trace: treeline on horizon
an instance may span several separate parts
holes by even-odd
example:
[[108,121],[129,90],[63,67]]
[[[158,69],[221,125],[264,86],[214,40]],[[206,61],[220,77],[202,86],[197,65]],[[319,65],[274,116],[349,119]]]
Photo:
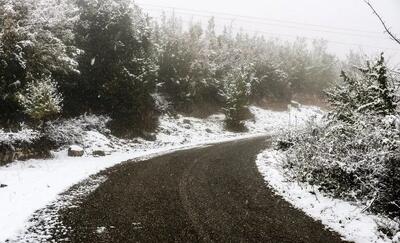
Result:
[[153,130],[157,125],[157,116],[163,112],[206,113],[218,110],[225,111],[227,127],[240,130],[247,113],[246,108],[249,103],[264,104],[278,103],[288,104],[294,96],[320,96],[339,76],[339,60],[333,55],[328,53],[326,41],[316,40],[310,43],[303,39],[287,42],[234,31],[227,27],[221,33],[217,33],[214,20],[210,19],[207,27],[194,23],[187,27],[175,16],[165,16],[159,21],[152,20],[138,7],[128,0],[68,0],[64,1],[50,0],[0,0],[0,80],[0,127],[14,127],[21,122],[42,122],[60,117],[69,117],[85,113],[106,114],[113,119],[111,126],[122,135],[132,135]]

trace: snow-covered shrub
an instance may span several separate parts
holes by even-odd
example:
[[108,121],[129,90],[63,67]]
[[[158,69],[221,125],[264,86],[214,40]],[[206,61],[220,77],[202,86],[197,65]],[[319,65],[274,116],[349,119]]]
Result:
[[39,135],[41,135],[36,131],[28,128],[24,128],[17,132],[9,132],[5,131],[2,129],[0,129],[0,143],[9,143],[11,144],[15,142],[13,141],[24,141],[28,143],[30,143],[34,140],[40,137]]
[[45,136],[37,131],[26,127],[22,123],[20,131],[11,132],[0,129],[0,166],[17,160],[25,160],[33,158],[46,158],[51,156],[50,151],[51,149],[55,148],[55,144],[51,141]]
[[47,119],[54,115],[60,113],[62,109],[62,98],[61,94],[57,91],[57,85],[54,81],[50,76],[46,76],[41,79],[27,84],[26,89],[24,93],[18,95],[19,104],[24,108],[24,112],[34,119],[38,121],[42,121]]
[[333,109],[321,124],[310,123],[307,129],[294,136],[289,137],[288,141],[293,145],[287,152],[287,159],[284,163],[284,167],[289,175],[293,178],[319,187],[321,191],[337,197],[360,201],[366,204],[369,209],[394,217],[400,217],[400,133],[399,128],[400,116],[396,111],[396,104],[394,100],[394,90],[390,85],[382,56],[374,65],[368,64],[367,68],[350,78],[344,74],[344,85],[338,86],[330,91],[329,96]]
[[400,174],[395,175],[400,171],[399,157],[400,153],[400,141],[399,132],[393,124],[388,123],[389,118],[364,116],[358,117],[355,125],[340,121],[334,124],[327,124],[320,126],[314,125],[291,139],[294,146],[288,152],[288,158],[284,166],[290,172],[289,174],[303,182],[319,186],[321,190],[337,197],[346,198],[353,200],[361,200],[366,203],[373,200],[372,207],[381,211],[399,216],[400,209],[393,208],[393,205],[400,203],[399,187],[395,185],[400,185]]
[[224,97],[225,103],[223,110],[226,117],[226,124],[228,129],[239,130],[239,131],[245,129],[244,125],[244,121],[246,118],[246,112],[248,112],[249,96],[250,98],[252,84],[255,80],[254,73],[252,65],[247,65],[236,68],[227,75],[224,81],[224,84],[220,94]]
[[56,121],[48,122],[46,128],[46,134],[50,140],[54,141],[58,146],[77,144],[83,144],[85,136],[87,131],[96,131],[102,134],[107,134],[111,133],[107,127],[107,124],[110,120],[110,118],[105,116],[87,115],[83,115],[73,119],[68,119]]

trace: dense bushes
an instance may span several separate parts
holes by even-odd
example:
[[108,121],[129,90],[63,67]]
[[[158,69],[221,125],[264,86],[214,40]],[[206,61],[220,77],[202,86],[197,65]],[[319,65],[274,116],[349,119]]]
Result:
[[390,80],[382,55],[375,63],[367,63],[367,66],[351,74],[343,73],[343,81],[327,93],[333,110],[325,117],[323,124],[310,123],[308,129],[291,138],[291,142],[295,145],[289,149],[285,167],[291,176],[303,182],[318,186],[322,191],[338,197],[360,200],[369,205],[370,209],[395,217],[400,217],[400,131],[400,117],[397,110],[397,100],[395,96],[394,83],[399,80]]
[[[259,36],[251,36],[241,32],[235,33],[228,27],[221,34],[216,34],[214,19],[209,20],[208,28],[204,29],[198,24],[190,24],[186,30],[182,21],[173,16],[169,18],[164,16],[160,24],[156,24],[154,34],[154,42],[157,48],[156,54],[159,66],[159,92],[164,94],[178,111],[190,112],[197,107],[208,106],[223,107],[225,111],[232,110],[232,100],[246,100],[246,102],[236,102],[237,110],[243,110],[249,101],[263,105],[276,102],[286,104],[290,102],[293,94],[310,95],[318,95],[334,81],[338,75],[336,58],[327,53],[325,41],[314,41],[310,46],[304,39],[299,39],[292,43],[272,39],[268,40]],[[247,66],[252,66],[249,75],[253,77],[253,82],[247,82],[249,91],[232,93],[235,89],[231,85],[241,85],[232,74]],[[227,124],[231,124],[233,120],[241,116],[227,113]],[[237,120],[235,126],[239,124],[241,120]],[[227,95],[234,95],[237,97],[227,97]],[[231,91],[226,92],[229,86]],[[238,99],[238,95],[243,96]]]
[[20,91],[25,89],[26,84],[40,80],[44,76],[53,76],[54,79],[58,74],[64,74],[76,72],[77,62],[73,59],[77,53],[77,49],[71,45],[72,33],[69,25],[74,22],[70,14],[74,12],[75,8],[68,1],[58,2],[60,1],[12,0],[1,0],[0,19],[0,113],[2,116],[0,119],[9,123],[11,119],[21,117],[23,111],[18,102],[17,96]]
[[[229,27],[217,34],[213,18],[205,29],[199,24],[186,25],[175,17],[165,17],[158,23],[150,19],[130,1],[120,0],[77,0],[0,0],[0,102],[1,124],[17,124],[33,116],[27,110],[23,97],[31,87],[41,85],[54,88],[50,97],[63,97],[63,102],[40,119],[59,112],[61,116],[77,116],[85,112],[109,115],[112,119],[111,127],[121,135],[135,135],[144,130],[153,130],[156,126],[158,111],[154,97],[166,99],[174,110],[193,114],[196,110],[225,111],[228,124],[232,127],[239,126],[248,103],[253,102],[262,104],[274,102],[288,103],[293,93],[318,94],[331,82],[336,70],[336,58],[327,53],[324,41],[317,41],[310,45],[300,39],[290,43],[273,39],[267,40],[260,36],[251,36],[242,32],[234,33]],[[36,99],[28,110],[38,110],[34,106],[44,106]]]
[[78,117],[71,119],[63,119],[55,121],[49,122],[48,123],[44,132],[44,136],[50,138],[53,143],[58,146],[70,145],[75,144],[84,144],[85,135],[87,131],[97,131],[101,133],[106,135],[110,133],[110,131],[107,127],[107,124],[110,120],[110,118],[105,116],[89,115],[85,114]]

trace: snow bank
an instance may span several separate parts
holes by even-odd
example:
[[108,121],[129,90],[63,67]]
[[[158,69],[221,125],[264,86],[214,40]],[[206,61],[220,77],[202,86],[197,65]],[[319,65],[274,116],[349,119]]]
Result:
[[322,223],[342,235],[345,240],[353,241],[357,243],[364,243],[368,242],[375,243],[379,243],[400,242],[390,240],[379,231],[380,226],[389,227],[398,227],[397,223],[388,219],[367,213],[363,211],[364,208],[360,205],[356,205],[346,201],[326,197],[312,187],[313,186],[300,185],[296,182],[287,181],[279,164],[284,158],[281,152],[273,150],[267,150],[258,155],[257,162],[258,169],[264,177],[269,186],[273,189],[286,200],[296,207],[302,210],[311,217],[322,221]]
[[[75,158],[67,157],[67,147],[59,152],[54,153],[54,158],[49,160],[40,160],[18,161],[0,168],[0,183],[8,186],[0,189],[0,243],[17,234],[30,225],[27,221],[33,213],[56,199],[58,195],[68,189],[73,185],[103,170],[130,159],[144,159],[150,156],[155,156],[165,153],[222,142],[257,136],[261,134],[272,133],[286,128],[289,123],[289,112],[274,112],[254,107],[250,107],[256,118],[246,123],[249,128],[249,133],[232,133],[224,130],[224,116],[220,114],[211,116],[206,119],[201,119],[181,116],[173,117],[167,115],[160,117],[160,127],[156,137],[156,141],[146,141],[140,138],[129,140],[118,139],[105,133],[101,133],[90,127],[95,127],[96,118],[91,116],[81,117],[62,124],[54,124],[54,134],[62,141],[68,141],[70,130],[75,129],[73,133],[74,139],[68,142],[75,142],[85,150],[84,157]],[[291,120],[296,115],[299,119],[298,123],[305,121],[309,117],[320,114],[315,108],[305,107],[299,110],[291,111]],[[101,150],[106,152],[107,156],[103,157],[92,157],[92,151]],[[23,137],[29,138],[29,133],[24,133]],[[107,119],[102,117],[99,121],[104,121]]]
[[234,133],[224,130],[224,115],[220,114],[211,116],[205,119],[201,119],[190,117],[186,117],[179,115],[175,118],[167,115],[162,117],[160,121],[159,131],[157,135],[157,139],[158,143],[173,143],[182,144],[195,141],[203,141],[212,140],[218,138],[222,136],[227,137],[233,137],[239,135]]
[[182,144],[187,142],[198,141],[205,141],[217,138],[221,136],[228,137],[233,137],[242,134],[273,133],[289,129],[295,129],[300,128],[312,117],[320,118],[323,114],[320,108],[311,106],[305,106],[298,108],[292,108],[288,111],[272,111],[253,106],[248,107],[254,116],[254,118],[245,122],[245,126],[248,128],[248,132],[244,133],[237,133],[229,132],[224,129],[224,124],[225,116],[222,114],[216,114],[204,119],[195,118],[178,115],[177,117],[163,116],[160,120],[160,125],[159,132],[157,135],[157,141],[164,143],[178,143]]
[[319,119],[324,115],[320,108],[312,106],[301,106],[298,108],[291,108],[286,112],[282,112],[266,110],[255,106],[250,106],[250,111],[255,115],[254,119],[245,122],[246,127],[248,128],[250,132],[264,132],[290,130],[294,130],[301,129],[308,120],[312,117]]

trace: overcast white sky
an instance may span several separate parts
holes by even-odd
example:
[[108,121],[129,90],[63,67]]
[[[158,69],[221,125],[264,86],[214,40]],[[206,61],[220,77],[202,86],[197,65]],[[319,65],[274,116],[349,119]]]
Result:
[[[351,49],[357,50],[361,49],[369,54],[377,53],[384,51],[396,64],[400,62],[400,46],[389,40],[377,18],[362,0],[136,0],[137,4],[147,10],[151,16],[159,16],[162,10],[169,12],[174,10],[176,15],[181,15],[185,20],[204,21],[213,14],[216,19],[217,27],[233,23],[234,28],[241,28],[245,31],[252,33],[262,33],[268,36],[273,36],[288,40],[292,40],[297,36],[312,38],[323,38],[330,41],[329,46],[330,50],[342,57]],[[383,17],[394,33],[400,34],[400,0],[371,0],[371,2]]]

